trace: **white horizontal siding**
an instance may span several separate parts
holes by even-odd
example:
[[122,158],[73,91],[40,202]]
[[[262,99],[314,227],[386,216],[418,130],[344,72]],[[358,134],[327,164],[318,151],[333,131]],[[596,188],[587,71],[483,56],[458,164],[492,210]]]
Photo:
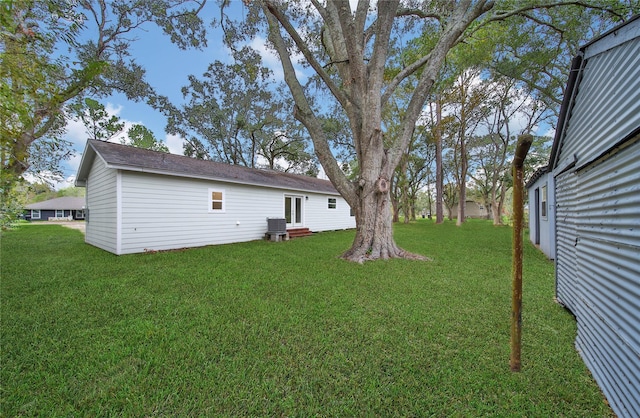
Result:
[[[269,192],[252,187],[225,184],[201,180],[191,180],[152,174],[124,173],[122,179],[122,254],[154,250],[161,250],[245,241],[260,239],[266,231],[266,216],[281,216],[281,206],[280,199],[268,199]],[[225,212],[209,212],[209,188],[225,190]]]
[[[267,218],[284,217],[284,195],[290,193],[285,190],[181,178],[154,174],[123,172],[121,179],[122,218],[121,225],[121,254],[141,252],[152,250],[163,250],[238,242],[262,239],[267,229]],[[328,212],[326,195],[305,194],[310,198],[303,201],[305,225],[313,231],[348,228],[356,226],[354,218],[349,216],[348,205],[337,196],[340,210]],[[224,190],[225,212],[209,212],[209,189]],[[345,215],[344,220],[330,214]],[[317,215],[323,218],[316,221]]]
[[[310,194],[308,200],[305,200],[305,227],[315,232],[355,228],[355,216],[350,216],[350,208],[346,201],[341,196],[318,194]],[[336,209],[328,209],[328,198],[336,198]]]
[[117,218],[116,179],[116,171],[107,169],[104,162],[99,158],[95,158],[88,176],[87,183],[87,194],[86,201],[88,212],[88,218],[86,224],[85,242],[116,254],[117,248],[116,234]]

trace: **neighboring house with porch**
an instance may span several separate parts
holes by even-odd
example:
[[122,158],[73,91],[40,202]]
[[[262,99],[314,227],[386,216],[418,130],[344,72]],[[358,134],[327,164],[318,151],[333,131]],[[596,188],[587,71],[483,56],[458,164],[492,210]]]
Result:
[[529,181],[532,240],[550,243],[556,267],[556,299],[575,315],[577,323],[576,347],[618,417],[640,417],[640,15],[580,48],[579,56],[574,59],[561,110],[548,168]]
[[76,180],[76,187],[86,187],[86,242],[118,255],[123,254],[230,243],[262,239],[267,231],[269,218],[285,219],[287,229],[304,229],[314,232],[355,228],[355,219],[349,206],[328,180],[270,170],[255,169],[154,151],[113,143],[91,140],[86,145]]
[[84,220],[85,216],[84,205],[85,207],[85,197],[61,197],[26,205],[24,213],[25,219],[33,221],[61,221]]

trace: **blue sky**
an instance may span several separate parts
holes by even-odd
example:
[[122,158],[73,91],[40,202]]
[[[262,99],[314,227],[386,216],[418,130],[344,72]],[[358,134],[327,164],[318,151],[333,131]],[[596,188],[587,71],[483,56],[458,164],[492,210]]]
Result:
[[[147,24],[142,31],[136,33],[136,40],[132,42],[129,52],[136,62],[146,68],[146,78],[159,94],[169,97],[176,106],[183,102],[181,88],[188,84],[187,76],[194,75],[199,78],[206,70],[209,64],[217,60],[225,62],[230,62],[229,50],[221,43],[221,30],[210,27],[211,17],[220,12],[214,2],[209,2],[203,11],[203,18],[208,30],[208,46],[201,50],[181,50],[155,25]],[[127,123],[126,130],[132,124],[141,124],[152,130],[157,139],[164,141],[172,153],[182,154],[182,138],[165,134],[166,119],[162,114],[144,103],[130,102],[123,94],[115,94],[107,98],[99,99],[111,114],[115,114]],[[57,189],[71,186],[80,163],[87,137],[84,126],[79,122],[72,121],[68,124],[66,137],[73,145],[75,156],[63,164],[64,180],[56,184]],[[264,38],[256,38],[252,43],[252,47],[262,52],[264,64],[272,69],[277,80],[282,80],[280,64],[275,56],[264,49]],[[239,1],[234,5],[242,6]]]
[[[138,38],[131,43],[130,54],[141,65],[146,69],[146,78],[159,94],[169,97],[177,107],[183,102],[181,88],[188,84],[187,77],[192,74],[199,78],[206,70],[209,64],[215,61],[230,62],[230,54],[221,41],[221,30],[210,26],[212,16],[218,16],[219,10],[214,2],[208,2],[203,11],[203,18],[208,30],[208,46],[201,50],[181,50],[153,24],[148,24],[134,35]],[[109,112],[118,116],[127,124],[126,129],[133,124],[141,124],[153,131],[157,139],[164,141],[172,153],[182,154],[183,139],[165,133],[166,119],[162,114],[145,104],[128,101],[124,95],[117,94],[100,100]],[[84,126],[78,122],[69,122],[66,138],[73,144],[75,155],[62,165],[64,180],[55,184],[57,189],[72,186],[81,160],[87,137]],[[253,48],[261,52],[264,65],[272,70],[276,81],[282,81],[282,70],[278,59],[274,54],[265,50],[263,38],[255,38],[251,44]],[[553,131],[547,126],[540,129],[537,135],[553,135]],[[242,2],[235,1],[231,5],[241,12]]]

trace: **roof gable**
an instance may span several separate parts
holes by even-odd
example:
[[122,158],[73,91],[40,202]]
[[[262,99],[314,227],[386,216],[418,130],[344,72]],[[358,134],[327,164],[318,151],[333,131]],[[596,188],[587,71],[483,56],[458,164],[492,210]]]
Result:
[[88,140],[78,173],[76,182],[77,186],[84,186],[92,164],[96,156],[100,157],[105,163],[108,168],[137,172],[151,173],[224,182],[311,192],[319,192],[329,194],[339,194],[329,181],[307,176],[286,173],[272,170],[256,169],[222,163],[155,151],[103,141]]

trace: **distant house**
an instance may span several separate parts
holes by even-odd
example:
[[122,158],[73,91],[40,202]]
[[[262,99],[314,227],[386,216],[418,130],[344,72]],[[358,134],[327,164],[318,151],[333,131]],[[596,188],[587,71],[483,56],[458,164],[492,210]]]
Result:
[[[467,199],[464,207],[465,211],[465,218],[487,219],[489,217],[489,213],[488,208],[484,205],[473,200]],[[458,203],[452,206],[450,210],[445,206],[447,212],[446,216],[452,219],[457,219],[458,209]],[[436,210],[436,203],[432,201],[431,208],[428,214],[435,214]]]
[[[486,219],[489,215],[488,211],[486,206],[473,200],[467,199],[464,206],[465,214],[465,218],[473,218]],[[455,220],[457,218],[458,210],[458,203],[452,207],[452,216]]]
[[105,142],[90,140],[86,145],[76,180],[76,186],[86,187],[86,242],[115,254],[123,254],[230,243],[261,239],[267,231],[269,218],[283,219],[289,229],[305,228],[313,232],[355,228],[355,219],[347,203],[338,193],[329,181],[310,177],[268,170],[253,169]]
[[84,220],[85,216],[85,197],[61,197],[27,205],[25,208],[25,219],[33,221],[51,221],[74,220]]
[[640,15],[626,23],[585,45],[574,60],[563,103],[548,169],[529,182],[532,239],[542,246],[546,240],[553,249],[549,257],[556,257],[556,299],[575,315],[577,322],[576,346],[617,416],[622,417],[640,417]]

